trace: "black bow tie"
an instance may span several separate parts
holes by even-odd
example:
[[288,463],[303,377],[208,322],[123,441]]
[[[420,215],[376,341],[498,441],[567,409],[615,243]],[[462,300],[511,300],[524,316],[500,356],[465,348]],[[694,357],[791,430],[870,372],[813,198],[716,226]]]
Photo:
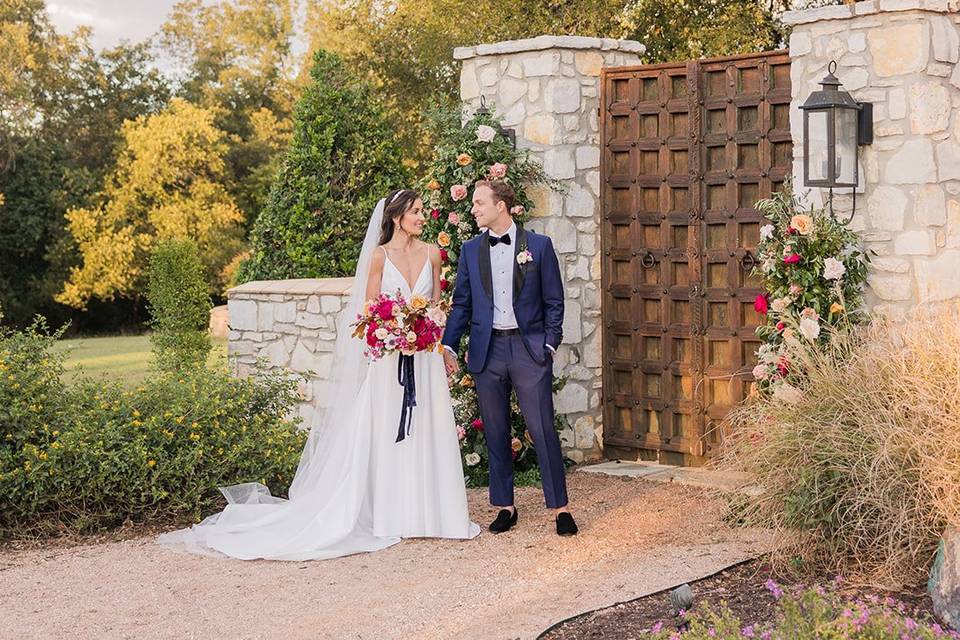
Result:
[[498,237],[488,236],[490,246],[492,247],[497,245],[501,243],[505,245],[511,245],[511,240],[509,235],[503,235],[505,236]]

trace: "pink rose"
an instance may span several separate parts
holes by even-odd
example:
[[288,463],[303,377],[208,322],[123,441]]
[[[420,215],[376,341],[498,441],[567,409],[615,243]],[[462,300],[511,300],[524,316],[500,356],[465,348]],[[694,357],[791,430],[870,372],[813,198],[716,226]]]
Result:
[[799,254],[791,253],[783,258],[783,262],[787,264],[795,264],[800,262],[801,258]]
[[515,216],[518,215],[522,214],[525,212],[525,208],[521,205],[516,205],[510,209],[510,213]]
[[454,201],[459,201],[464,199],[467,195],[467,189],[463,184],[452,185],[450,192],[451,196]]
[[489,167],[489,173],[491,177],[496,178],[501,178],[505,176],[508,168],[506,164],[498,162]]
[[766,295],[759,295],[755,298],[754,307],[757,312],[763,315],[767,314],[768,310],[768,301]]
[[459,215],[455,212],[451,212],[448,216],[448,220],[451,224],[456,225],[458,224],[460,220]]

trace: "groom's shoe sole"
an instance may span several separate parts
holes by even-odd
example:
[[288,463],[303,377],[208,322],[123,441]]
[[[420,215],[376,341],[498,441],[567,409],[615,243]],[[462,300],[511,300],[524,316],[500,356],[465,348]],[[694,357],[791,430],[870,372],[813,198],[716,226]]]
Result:
[[501,509],[496,519],[488,526],[489,531],[495,534],[503,533],[508,531],[516,525],[518,520],[518,513],[515,507],[507,522],[502,522],[502,520],[506,520],[506,517],[502,517],[505,512],[509,513],[508,509]]

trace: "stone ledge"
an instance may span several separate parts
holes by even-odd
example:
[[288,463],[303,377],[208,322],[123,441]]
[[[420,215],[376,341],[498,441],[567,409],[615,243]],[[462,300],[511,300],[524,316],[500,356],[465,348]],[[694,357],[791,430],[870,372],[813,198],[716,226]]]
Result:
[[344,295],[348,294],[353,283],[353,277],[343,278],[309,279],[296,279],[265,281],[252,281],[227,290],[228,298],[252,294],[283,294],[307,296],[312,295]]
[[785,12],[783,16],[784,23],[790,25],[797,25],[839,19],[846,19],[882,13],[913,11],[926,11],[940,13],[953,13],[960,10],[960,0],[872,0],[864,2],[858,2],[852,5],[840,5]]
[[646,52],[646,47],[638,41],[607,38],[544,35],[533,38],[509,41],[465,47],[458,47],[454,49],[453,56],[455,60],[465,60],[479,56],[496,55],[553,49],[582,49],[615,50],[640,54]]
[[582,472],[639,478],[650,481],[702,487],[721,490],[727,492],[740,492],[757,496],[761,489],[753,483],[754,479],[750,474],[716,470],[705,468],[672,466],[649,462],[613,461],[582,467],[578,470]]

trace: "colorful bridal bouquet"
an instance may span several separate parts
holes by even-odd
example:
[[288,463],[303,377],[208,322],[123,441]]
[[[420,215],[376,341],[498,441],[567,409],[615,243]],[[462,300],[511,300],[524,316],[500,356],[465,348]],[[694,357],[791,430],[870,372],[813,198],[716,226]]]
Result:
[[407,300],[400,294],[395,295],[383,294],[365,303],[362,313],[358,314],[353,336],[366,342],[365,355],[372,360],[377,360],[387,355],[398,353],[405,356],[411,356],[417,352],[438,351],[442,349],[439,344],[447,318],[448,303],[431,301],[424,296],[416,295]]

